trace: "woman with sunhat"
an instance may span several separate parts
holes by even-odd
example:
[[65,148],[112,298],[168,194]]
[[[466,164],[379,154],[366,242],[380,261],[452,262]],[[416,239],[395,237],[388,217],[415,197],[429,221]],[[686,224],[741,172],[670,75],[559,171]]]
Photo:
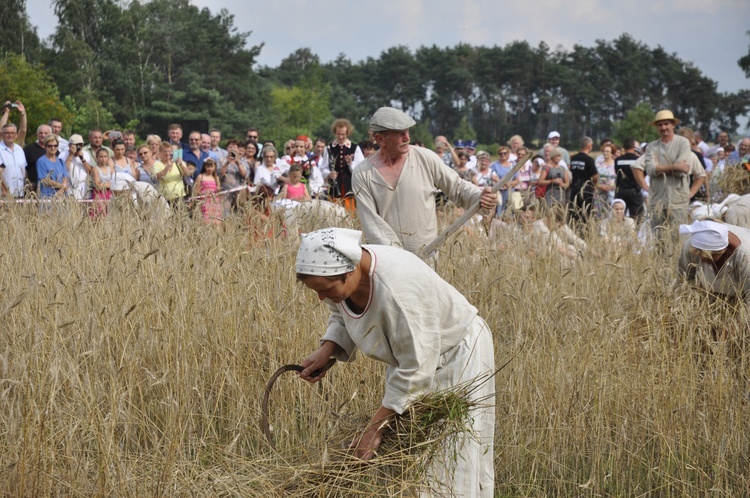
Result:
[[475,308],[453,287],[442,279],[416,255],[392,246],[360,245],[362,232],[339,228],[327,228],[303,235],[296,261],[297,278],[330,307],[331,315],[317,351],[302,361],[301,377],[310,382],[318,382],[326,373],[313,376],[332,356],[343,361],[352,361],[357,351],[387,364],[384,398],[381,405],[361,434],[351,444],[356,457],[366,460],[375,457],[389,420],[402,413],[423,394],[474,381],[478,383],[470,396],[480,404],[472,414],[473,435],[467,435],[458,441],[459,447],[446,449],[446,456],[458,450],[460,457],[435,471],[457,496],[492,497],[494,484],[493,454],[494,410],[491,400],[494,396],[494,351],[491,332]]
[[740,227],[707,220],[695,222],[689,225],[680,225],[679,231],[681,235],[689,235],[689,238],[685,241],[678,265],[678,271],[687,280],[721,295],[740,298],[746,305],[750,305],[750,230]]

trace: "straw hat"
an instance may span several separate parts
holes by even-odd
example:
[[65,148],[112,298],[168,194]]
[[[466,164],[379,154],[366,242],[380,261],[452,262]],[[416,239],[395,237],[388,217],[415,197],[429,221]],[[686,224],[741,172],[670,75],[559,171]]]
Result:
[[659,110],[656,114],[652,124],[656,126],[656,122],[668,120],[672,121],[676,125],[680,125],[680,120],[676,118],[670,110]]

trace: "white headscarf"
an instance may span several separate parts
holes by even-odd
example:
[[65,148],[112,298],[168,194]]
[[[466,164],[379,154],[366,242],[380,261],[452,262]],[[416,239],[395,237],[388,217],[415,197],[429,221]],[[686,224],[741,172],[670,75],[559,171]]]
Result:
[[680,225],[679,230],[679,234],[692,234],[690,242],[693,247],[700,250],[711,251],[719,251],[725,249],[728,245],[728,235],[729,231],[727,225],[707,220],[705,221],[697,221],[689,225]]
[[699,201],[696,201],[691,204],[690,216],[693,221],[699,221],[709,217],[709,213],[711,212],[711,207]]
[[722,203],[705,205],[699,201],[696,201],[691,204],[691,210],[690,215],[692,220],[696,221],[711,217],[720,221],[731,205],[739,200],[740,196],[736,194],[729,194]]
[[295,267],[298,274],[317,276],[332,276],[339,275],[353,271],[356,265],[361,260],[362,250],[360,243],[362,232],[354,230],[333,227],[319,230],[302,235],[302,241],[297,254]]

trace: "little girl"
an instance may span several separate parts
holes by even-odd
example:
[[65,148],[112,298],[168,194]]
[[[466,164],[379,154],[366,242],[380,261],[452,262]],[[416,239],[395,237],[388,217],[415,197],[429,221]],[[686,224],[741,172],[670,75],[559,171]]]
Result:
[[202,197],[201,211],[205,222],[215,224],[221,224],[222,209],[221,204],[216,196],[218,190],[219,180],[216,164],[213,159],[205,159],[203,166],[203,172],[196,178],[193,193]]
[[114,169],[110,164],[110,159],[109,152],[103,147],[99,149],[96,155],[97,166],[91,169],[92,181],[94,186],[93,193],[93,203],[89,213],[92,219],[96,220],[107,215],[107,207],[112,195],[110,188],[114,175]]
[[302,167],[298,164],[293,164],[289,170],[289,183],[285,184],[283,187],[279,197],[282,199],[287,199],[297,201],[310,201],[311,197],[307,189],[305,184],[301,183],[302,171]]

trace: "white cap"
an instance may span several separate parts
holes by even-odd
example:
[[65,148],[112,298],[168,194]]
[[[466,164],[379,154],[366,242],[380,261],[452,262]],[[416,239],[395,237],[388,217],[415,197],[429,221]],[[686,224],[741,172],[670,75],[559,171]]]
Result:
[[560,133],[557,131],[551,131],[548,135],[548,139],[556,138],[560,138]]
[[693,247],[700,250],[711,251],[719,251],[725,249],[728,245],[728,235],[729,231],[727,225],[721,223],[705,220],[707,221],[697,221],[689,225],[680,225],[679,230],[679,234],[692,234],[690,242]]

